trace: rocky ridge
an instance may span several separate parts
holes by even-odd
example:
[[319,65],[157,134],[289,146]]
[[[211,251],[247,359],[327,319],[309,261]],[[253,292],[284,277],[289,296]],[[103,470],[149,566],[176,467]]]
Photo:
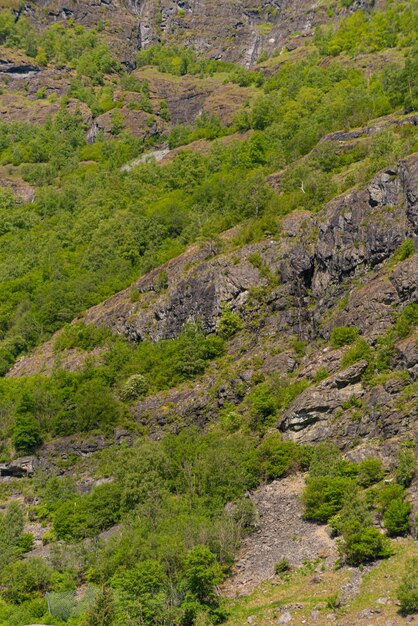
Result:
[[[157,430],[162,427],[177,428],[177,419],[203,424],[216,417],[226,402],[238,405],[252,387],[254,359],[261,359],[263,375],[295,376],[312,382],[320,369],[327,371],[325,380],[309,386],[280,417],[278,427],[286,437],[302,442],[315,442],[332,438],[347,448],[360,438],[417,436],[416,423],[417,338],[414,334],[397,342],[392,360],[393,369],[405,374],[370,387],[362,381],[368,363],[361,360],[343,369],[341,359],[346,349],[323,347],[333,326],[355,325],[372,346],[392,324],[394,310],[401,311],[406,305],[417,301],[418,255],[394,264],[388,260],[406,239],[418,240],[418,157],[416,153],[378,174],[365,189],[352,191],[332,201],[317,215],[297,212],[285,217],[278,237],[235,249],[231,244],[235,231],[225,235],[226,251],[217,254],[212,245],[196,246],[140,279],[130,287],[86,312],[82,319],[86,324],[103,325],[133,341],[140,341],[148,337],[156,341],[178,336],[186,322],[200,322],[207,333],[215,332],[225,303],[247,321],[251,332],[242,357],[243,339],[239,336],[230,342],[229,350],[232,360],[228,376],[220,384],[215,363],[200,380],[141,400],[131,407],[137,421]],[[8,376],[19,376],[51,371],[55,359],[52,340],[32,355],[18,360]],[[300,359],[287,344],[293,338],[315,343],[307,356]],[[79,367],[86,357],[71,352],[60,356],[62,366],[72,369]],[[166,287],[160,288],[162,272],[166,279]]]
[[[27,4],[16,10],[16,19],[25,14],[39,27],[53,23],[72,19],[83,26],[92,27],[100,23],[113,47],[129,68],[133,66],[136,51],[159,41],[175,42],[194,47],[209,57],[237,62],[250,66],[254,64],[262,51],[270,53],[287,48],[292,49],[302,44],[306,38],[312,37],[314,28],[329,19],[325,5],[313,0],[305,0],[297,3],[293,0],[277,1],[264,0],[256,7],[247,0],[237,0],[221,4],[212,0],[196,1],[182,0],[178,2],[168,0],[158,3],[148,0],[108,0],[97,3],[87,1],[77,2],[73,0],[41,0],[33,4]],[[337,11],[343,15],[350,11],[369,8],[380,4],[371,0],[358,0],[348,8],[338,7]]]

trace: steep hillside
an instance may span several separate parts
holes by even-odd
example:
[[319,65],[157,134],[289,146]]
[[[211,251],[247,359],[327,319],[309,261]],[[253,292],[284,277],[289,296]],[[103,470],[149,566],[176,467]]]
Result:
[[263,2],[257,8],[243,2],[106,2],[3,2],[0,21],[0,626],[37,624],[87,626],[178,626],[302,624],[413,624],[418,612],[418,386],[418,6],[416,0]]
[[45,0],[15,10],[16,17],[26,16],[39,28],[46,24],[74,19],[77,23],[87,27],[95,27],[100,23],[109,40],[116,48],[120,59],[129,64],[135,59],[135,51],[161,41],[192,46],[207,56],[213,58],[253,65],[262,52],[270,54],[288,47],[292,49],[302,44],[305,37],[313,37],[315,27],[329,21],[330,17],[337,19],[359,9],[366,9],[385,4],[369,0],[357,0],[348,3],[322,2],[307,0],[296,3],[291,0],[283,2],[262,2],[259,6],[237,0],[221,4],[211,1],[199,2],[174,2],[166,1],[159,3],[149,0],[137,2],[114,0],[99,5],[86,2],[60,2]]

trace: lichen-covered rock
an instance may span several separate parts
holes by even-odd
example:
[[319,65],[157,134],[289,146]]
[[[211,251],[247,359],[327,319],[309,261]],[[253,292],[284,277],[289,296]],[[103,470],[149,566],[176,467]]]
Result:
[[348,402],[353,398],[360,398],[364,393],[364,389],[361,383],[361,377],[369,364],[363,360],[332,376],[323,381],[316,386],[310,387],[301,394],[292,404],[284,416],[280,424],[281,430],[298,432],[319,421],[327,421],[344,403]]
[[4,463],[0,463],[0,477],[14,477],[12,478],[28,477],[32,476],[38,466],[38,461],[37,457],[33,456],[29,456],[25,457],[21,457],[9,462]]

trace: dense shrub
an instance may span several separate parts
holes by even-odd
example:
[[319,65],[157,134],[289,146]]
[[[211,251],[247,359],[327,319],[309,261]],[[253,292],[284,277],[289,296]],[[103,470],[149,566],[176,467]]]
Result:
[[370,457],[358,463],[358,483],[363,487],[368,487],[373,484],[379,482],[384,478],[385,472],[383,465],[380,459],[376,457]]
[[388,558],[391,554],[390,545],[387,538],[378,530],[372,527],[367,527],[349,535],[345,542],[345,550],[346,560],[349,565],[356,566],[382,558]]
[[333,327],[330,338],[331,345],[335,348],[341,347],[345,345],[352,344],[358,338],[359,332],[357,328],[353,327],[345,326],[340,327]]
[[293,442],[289,441],[283,441],[279,434],[273,434],[265,437],[257,450],[261,470],[267,479],[276,479],[281,477],[292,471],[302,469],[306,469],[309,464],[310,450],[304,446],[300,446]]
[[24,414],[18,415],[13,429],[13,443],[17,452],[22,453],[32,453],[41,445],[43,440],[41,427],[35,417],[28,413]]
[[397,483],[407,488],[411,483],[415,475],[417,467],[417,459],[415,449],[404,445],[398,452],[397,457],[397,464],[395,472],[395,475]]
[[221,337],[225,339],[229,339],[240,330],[243,326],[242,321],[238,314],[231,311],[229,307],[223,307],[222,315],[219,319],[218,326],[218,332]]
[[407,561],[402,579],[397,591],[397,596],[400,603],[400,609],[403,614],[411,614],[418,613],[418,557],[413,557]]
[[309,468],[309,473],[310,477],[336,476],[351,477],[355,477],[358,472],[358,468],[356,464],[343,459],[341,452],[336,444],[323,442],[317,445],[312,450]]
[[10,601],[19,604],[30,599],[36,595],[47,591],[51,583],[52,570],[46,563],[44,559],[32,557],[22,561],[16,561],[10,564],[3,569],[0,575],[3,596]]
[[146,379],[143,375],[139,374],[135,374],[130,376],[123,386],[120,395],[123,400],[128,401],[134,400],[140,397],[146,393],[148,388],[148,384]]
[[329,522],[334,534],[343,536],[345,538],[354,533],[364,528],[372,525],[372,517],[368,507],[362,494],[353,491],[345,495],[341,509],[336,515],[330,518]]
[[344,499],[353,487],[353,482],[350,478],[344,477],[322,476],[324,477],[310,478],[307,480],[306,487],[303,495],[303,499],[305,508],[304,518],[324,523],[326,522],[341,509]]
[[405,494],[405,490],[403,486],[393,483],[387,483],[379,486],[375,488],[371,492],[372,499],[377,505],[382,512],[384,512],[392,501],[399,499],[403,499]]
[[59,352],[68,349],[77,348],[84,350],[89,351],[98,346],[102,345],[108,338],[110,333],[107,328],[102,328],[91,325],[85,325],[81,323],[76,323],[66,326],[56,339],[54,345],[54,351]]
[[400,498],[396,498],[390,502],[385,510],[383,518],[385,527],[389,536],[395,536],[404,535],[408,533],[410,526],[410,517],[411,507],[410,503]]
[[79,497],[62,503],[56,510],[54,514],[54,530],[58,539],[72,540],[75,541],[98,534],[100,531],[108,529],[120,519],[120,486],[116,484],[107,484],[96,487],[92,493],[88,495]]
[[268,426],[273,424],[276,414],[278,406],[277,400],[269,386],[263,383],[256,387],[248,396],[248,402],[250,410],[250,423],[253,428],[257,430],[263,430]]

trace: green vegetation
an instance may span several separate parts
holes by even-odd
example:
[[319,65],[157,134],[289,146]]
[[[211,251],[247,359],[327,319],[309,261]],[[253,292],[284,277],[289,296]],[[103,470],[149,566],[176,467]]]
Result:
[[[238,434],[227,436],[221,432],[202,435],[194,428],[184,430],[178,435],[170,435],[160,442],[143,441],[132,448],[103,452],[101,466],[114,476],[113,481],[96,486],[90,494],[78,495],[68,479],[38,475],[36,484],[43,504],[38,514],[53,523],[53,538],[75,543],[93,536],[121,521],[120,531],[104,545],[98,544],[93,560],[85,560],[79,543],[73,546],[74,559],[70,568],[66,563],[64,554],[58,556],[54,570],[38,559],[17,560],[13,545],[19,544],[23,523],[22,513],[17,505],[12,505],[4,519],[5,537],[10,555],[8,564],[2,571],[2,591],[4,599],[20,606],[33,602],[46,591],[63,592],[63,573],[67,577],[64,589],[74,589],[78,576],[87,576],[89,583],[103,587],[94,604],[111,607],[114,613],[134,621],[140,619],[151,626],[158,618],[172,624],[190,624],[201,613],[207,613],[215,623],[222,618],[223,608],[215,591],[231,564],[240,538],[251,521],[251,512],[245,497],[246,491],[258,482],[255,447],[256,443],[251,437]],[[229,501],[236,501],[236,507],[229,511],[224,506]],[[87,619],[93,620],[91,609]]]
[[406,442],[399,451],[397,457],[397,465],[395,475],[397,483],[405,487],[409,487],[415,475],[417,467],[417,463],[414,444],[411,442]]
[[322,54],[335,56],[345,52],[353,56],[362,53],[373,52],[398,46],[411,45],[415,43],[413,34],[418,28],[417,12],[418,6],[415,0],[407,3],[396,0],[389,3],[388,9],[370,12],[364,11],[357,11],[343,20],[335,32],[330,29],[326,32],[319,28],[316,37],[316,43]]
[[407,534],[410,528],[410,517],[411,507],[410,503],[399,498],[398,498],[391,501],[387,507],[384,514],[384,524],[387,531],[390,536],[397,536]]
[[57,340],[59,349],[78,347],[86,349],[103,344],[104,338],[108,338],[103,357],[103,364],[95,368],[90,367],[87,360],[84,370],[73,374],[58,368],[50,378],[40,377],[17,379],[0,379],[0,405],[6,417],[4,421],[12,431],[14,445],[19,452],[30,452],[40,445],[46,433],[63,435],[100,429],[108,432],[125,418],[127,403],[149,393],[173,387],[202,373],[211,360],[222,355],[224,350],[224,341],[216,335],[205,336],[200,327],[191,325],[185,327],[179,338],[155,343],[147,340],[135,346],[120,338],[109,338],[107,331],[80,324],[67,326]]
[[169,46],[163,43],[150,46],[145,49],[138,52],[136,58],[137,67],[149,65],[156,66],[160,72],[172,74],[178,76],[183,76],[187,74],[203,76],[211,76],[217,72],[223,72],[233,69],[232,65],[227,63],[206,59],[200,55],[192,47],[174,46]]
[[400,603],[400,607],[403,614],[411,614],[418,613],[418,557],[413,558],[408,560],[406,564],[405,571],[400,585],[397,591],[398,599]]
[[310,455],[311,451],[309,447],[300,446],[290,441],[283,441],[279,434],[266,435],[257,450],[261,470],[268,480],[272,480],[280,478],[291,472],[306,469],[309,465]]
[[[317,210],[323,203],[356,182],[366,181],[375,171],[415,148],[413,132],[403,128],[380,132],[371,142],[340,154],[330,143],[319,146],[303,162],[298,159],[310,152],[325,133],[365,123],[370,119],[390,112],[400,104],[392,102],[392,88],[381,72],[367,78],[360,69],[335,61],[322,66],[316,53],[296,63],[289,62],[267,79],[253,105],[243,108],[232,127],[223,127],[216,118],[201,115],[193,126],[173,126],[169,139],[170,145],[180,145],[198,138],[212,139],[237,130],[253,130],[251,137],[225,145],[215,141],[208,156],[186,151],[165,166],[145,162],[124,175],[118,169],[158,137],[138,139],[123,130],[113,81],[140,96],[140,108],[148,109],[149,89],[146,82],[122,72],[100,86],[89,76],[73,79],[68,95],[87,104],[94,115],[113,110],[112,135],[99,134],[95,143],[87,144],[85,122],[80,112],[67,112],[67,97],[62,98],[59,113],[43,125],[35,126],[19,122],[1,123],[0,162],[21,168],[23,177],[36,187],[35,202],[27,205],[15,201],[7,190],[0,196],[0,275],[3,283],[0,298],[0,372],[5,372],[16,357],[45,339],[88,307],[130,283],[133,279],[181,252],[187,244],[218,233],[238,223],[252,222],[252,233],[270,231],[281,215],[297,208]],[[51,27],[55,38],[69,38],[90,49],[79,27]],[[265,174],[287,164],[279,197],[265,184]],[[335,176],[350,165],[363,164],[353,180],[335,182]],[[170,50],[162,45],[159,54],[172,58]],[[405,86],[409,91],[410,76],[404,76]],[[74,47],[74,59],[80,59],[79,49]],[[98,33],[93,41],[101,41]]]
[[368,457],[368,458],[360,462],[358,466],[358,475],[357,480],[359,484],[363,487],[368,487],[372,485],[381,481],[384,477],[385,473],[383,465],[380,459],[373,457]]
[[389,536],[401,536],[409,533],[411,505],[407,499],[404,487],[395,483],[382,483],[385,474],[381,461],[373,457],[368,458],[356,465],[343,460],[340,453],[333,445],[322,444],[313,449],[310,465],[310,473],[304,493],[305,517],[321,523],[329,523],[335,535],[341,536],[340,549],[342,560],[350,565],[356,566],[379,559],[388,557],[393,553],[388,538],[378,529],[372,524],[376,518],[382,522]]
[[79,25],[69,24],[70,25],[55,24],[44,30],[40,35],[23,16],[17,21],[10,12],[0,12],[0,44],[23,49],[28,55],[35,58],[35,62],[42,66],[50,63],[74,68],[80,76],[88,77],[96,83],[102,83],[104,75],[119,69],[120,65],[111,52],[97,30],[85,28]]
[[332,330],[330,339],[331,345],[335,348],[341,347],[347,345],[354,343],[358,337],[359,333],[358,329],[354,327],[334,327]]
[[[311,347],[296,335],[289,339],[286,329],[269,357],[288,350],[292,364],[289,375],[267,373],[258,352],[248,365],[248,377],[238,371],[235,347],[244,355],[256,335],[269,294],[280,280],[256,251],[246,258],[261,276],[263,286],[248,293],[248,316],[224,303],[216,332],[207,335],[199,323],[186,323],[177,339],[129,341],[105,329],[75,321],[82,311],[132,283],[138,277],[183,252],[189,244],[207,245],[210,255],[264,238],[281,237],[280,219],[294,210],[317,211],[328,201],[352,187],[364,185],[374,173],[418,149],[416,127],[397,123],[348,143],[322,139],[329,133],[361,126],[382,115],[407,113],[418,108],[417,3],[392,1],[385,10],[357,11],[332,28],[316,32],[315,42],[298,55],[284,54],[276,66],[262,56],[268,71],[253,71],[205,58],[189,47],[159,43],[137,53],[137,67],[154,67],[128,73],[113,55],[101,23],[93,30],[76,25],[72,19],[36,31],[24,15],[0,11],[0,44],[16,55],[25,52],[37,66],[65,72],[65,87],[25,86],[17,99],[27,108],[56,106],[42,123],[0,122],[0,165],[5,176],[34,187],[33,203],[17,198],[7,187],[0,188],[0,376],[4,375],[19,357],[57,333],[47,349],[55,364],[50,375],[0,378],[0,459],[35,453],[47,442],[52,451],[49,471],[38,470],[32,480],[21,479],[21,499],[14,503],[14,482],[2,482],[0,525],[0,623],[15,626],[36,623],[100,626],[207,626],[225,621],[228,609],[217,590],[230,571],[241,539],[255,527],[254,505],[247,492],[265,482],[309,470],[303,499],[306,519],[329,524],[340,545],[341,563],[357,566],[387,557],[394,551],[388,537],[403,537],[414,529],[407,490],[416,475],[416,449],[407,441],[400,448],[394,472],[387,472],[378,458],[370,457],[358,463],[345,460],[335,445],[303,446],[282,438],[277,429],[285,411],[309,386],[330,376],[327,367],[305,374]],[[393,316],[393,325],[384,336],[369,344],[353,326],[335,326],[329,339],[332,348],[344,347],[343,368],[364,359],[369,363],[362,382],[371,387],[394,379],[402,385],[406,404],[416,389],[406,373],[391,371],[397,341],[412,335],[418,322],[418,305],[410,304]],[[170,97],[154,93],[159,71],[167,84],[197,84],[197,89],[231,83],[247,100],[228,126],[213,114],[203,113],[187,124],[175,123]],[[219,394],[214,414],[177,415],[177,391],[187,399],[199,375],[214,381],[209,394]],[[164,299],[172,273],[156,272],[148,294],[132,289],[131,306],[140,312],[158,295]],[[410,567],[398,591],[404,613],[417,611],[415,565]],[[122,167],[149,148],[186,147],[166,162],[146,161],[130,169]],[[45,528],[43,540],[52,557],[48,561],[27,554],[37,543],[24,526],[29,522]],[[99,441],[99,447],[113,443],[116,433],[120,444],[76,460],[71,449]],[[414,255],[414,241],[406,239],[392,257],[387,272]],[[137,111],[146,128],[141,138],[131,135],[127,114]],[[285,588],[294,574],[285,558],[274,567]],[[363,401],[352,395],[340,408],[353,414],[366,410]],[[167,391],[167,402],[155,416],[151,395]],[[327,607],[338,610],[339,598],[332,589],[326,596]],[[366,55],[394,51],[392,64]],[[268,175],[280,171],[278,193],[266,181]],[[225,378],[234,386],[234,398],[222,395]],[[219,233],[238,225],[242,229],[225,241]],[[319,565],[307,562],[295,576],[311,573]],[[74,372],[67,369],[66,357],[78,359]],[[106,129],[97,131],[96,118],[103,114]],[[195,152],[186,145],[202,139]],[[83,601],[73,592],[87,589]],[[263,23],[260,30],[266,34],[272,25]],[[45,593],[54,607],[49,615]]]
[[341,361],[342,366],[345,367],[349,366],[361,360],[370,360],[372,355],[370,347],[366,340],[359,338],[352,346],[344,355]]
[[218,325],[218,332],[220,336],[224,339],[228,340],[240,330],[242,329],[243,325],[242,321],[238,314],[231,311],[228,306],[224,306]]

